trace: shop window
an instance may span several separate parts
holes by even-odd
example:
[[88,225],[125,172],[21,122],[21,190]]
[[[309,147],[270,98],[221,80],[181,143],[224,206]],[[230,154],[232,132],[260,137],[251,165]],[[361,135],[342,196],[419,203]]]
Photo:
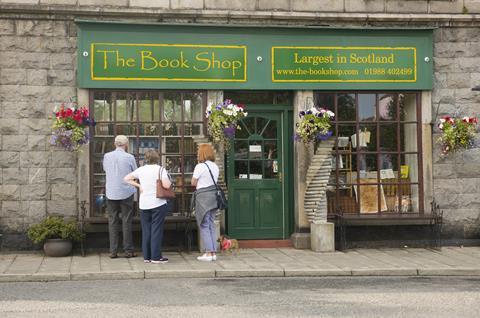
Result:
[[[152,148],[159,152],[161,159],[161,163],[170,173],[176,186],[177,197],[170,206],[170,213],[175,214],[185,213],[189,209],[191,196],[194,189],[190,185],[191,179],[196,162],[196,143],[204,140],[206,131],[203,116],[206,106],[206,92],[152,91],[92,91],[90,107],[97,124],[92,130],[92,141],[90,151],[90,158],[92,175],[91,182],[91,202],[102,202],[94,199],[105,193],[105,176],[102,164],[104,154],[114,149],[114,137],[119,134],[123,134],[129,137],[129,153],[134,155],[139,166],[143,164],[144,154],[147,149]],[[92,204],[91,217],[105,217],[106,213],[104,205]]]
[[421,177],[421,123],[420,94],[396,92],[390,93],[379,92],[369,93],[360,92],[336,93],[316,92],[315,97],[315,104],[333,111],[337,115],[333,123],[335,145],[332,154],[332,172],[329,180],[327,193],[329,213],[359,214],[410,213],[423,213],[423,181]]

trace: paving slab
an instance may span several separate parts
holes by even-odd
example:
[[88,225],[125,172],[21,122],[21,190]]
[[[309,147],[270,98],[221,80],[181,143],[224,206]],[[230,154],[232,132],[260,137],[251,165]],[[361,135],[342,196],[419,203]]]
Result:
[[5,272],[10,266],[13,262],[16,257],[16,255],[14,254],[10,254],[8,255],[0,255],[0,274]]
[[70,268],[72,260],[72,257],[47,257],[45,256],[37,272],[38,273],[59,273],[61,274],[66,273],[70,274]]
[[19,254],[13,261],[13,263],[6,269],[5,274],[31,274],[36,273],[40,266],[43,260],[44,256],[42,255],[30,254],[32,255],[25,255]]
[[116,271],[110,272],[106,271],[98,272],[71,272],[71,280],[115,280],[138,279],[145,279],[145,271],[131,271]]

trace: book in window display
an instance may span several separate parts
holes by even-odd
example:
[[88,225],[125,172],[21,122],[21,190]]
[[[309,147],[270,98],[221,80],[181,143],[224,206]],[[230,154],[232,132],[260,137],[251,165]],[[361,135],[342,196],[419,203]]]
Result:
[[[387,205],[382,185],[378,186],[377,184],[368,184],[371,183],[377,183],[377,179],[363,178],[365,179],[359,179],[361,185],[355,185],[354,187],[357,200],[360,204],[360,213],[368,214],[382,212],[387,211]],[[378,204],[378,198],[380,195],[380,211]],[[358,187],[360,187],[360,191],[358,191]]]

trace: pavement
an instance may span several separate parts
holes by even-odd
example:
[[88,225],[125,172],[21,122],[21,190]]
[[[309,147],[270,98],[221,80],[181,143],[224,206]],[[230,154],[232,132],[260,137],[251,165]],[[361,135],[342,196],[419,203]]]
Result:
[[196,260],[197,253],[168,252],[163,255],[169,258],[168,264],[144,264],[141,256],[128,259],[124,258],[110,259],[107,253],[89,253],[84,257],[79,255],[57,258],[47,257],[40,253],[5,252],[0,254],[0,282],[107,280],[124,279],[181,278],[272,277],[315,277],[338,276],[480,276],[480,247],[444,247],[440,250],[435,250],[418,248],[384,249],[351,249],[343,252],[319,253],[308,250],[301,250],[290,248],[270,248],[242,249],[236,254],[220,254],[216,262],[200,262]]

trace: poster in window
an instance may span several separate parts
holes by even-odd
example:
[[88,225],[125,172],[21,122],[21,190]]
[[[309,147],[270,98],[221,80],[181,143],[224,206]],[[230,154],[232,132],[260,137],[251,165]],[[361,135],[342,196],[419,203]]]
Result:
[[[382,184],[379,188],[377,184],[368,185],[371,183],[377,183],[377,179],[359,179],[360,183],[360,194],[358,190],[358,185],[354,186],[357,199],[357,202],[360,198],[360,213],[366,213],[364,214],[373,213],[377,213],[382,211],[387,211],[387,206]],[[380,211],[378,205],[378,197],[380,194]]]

